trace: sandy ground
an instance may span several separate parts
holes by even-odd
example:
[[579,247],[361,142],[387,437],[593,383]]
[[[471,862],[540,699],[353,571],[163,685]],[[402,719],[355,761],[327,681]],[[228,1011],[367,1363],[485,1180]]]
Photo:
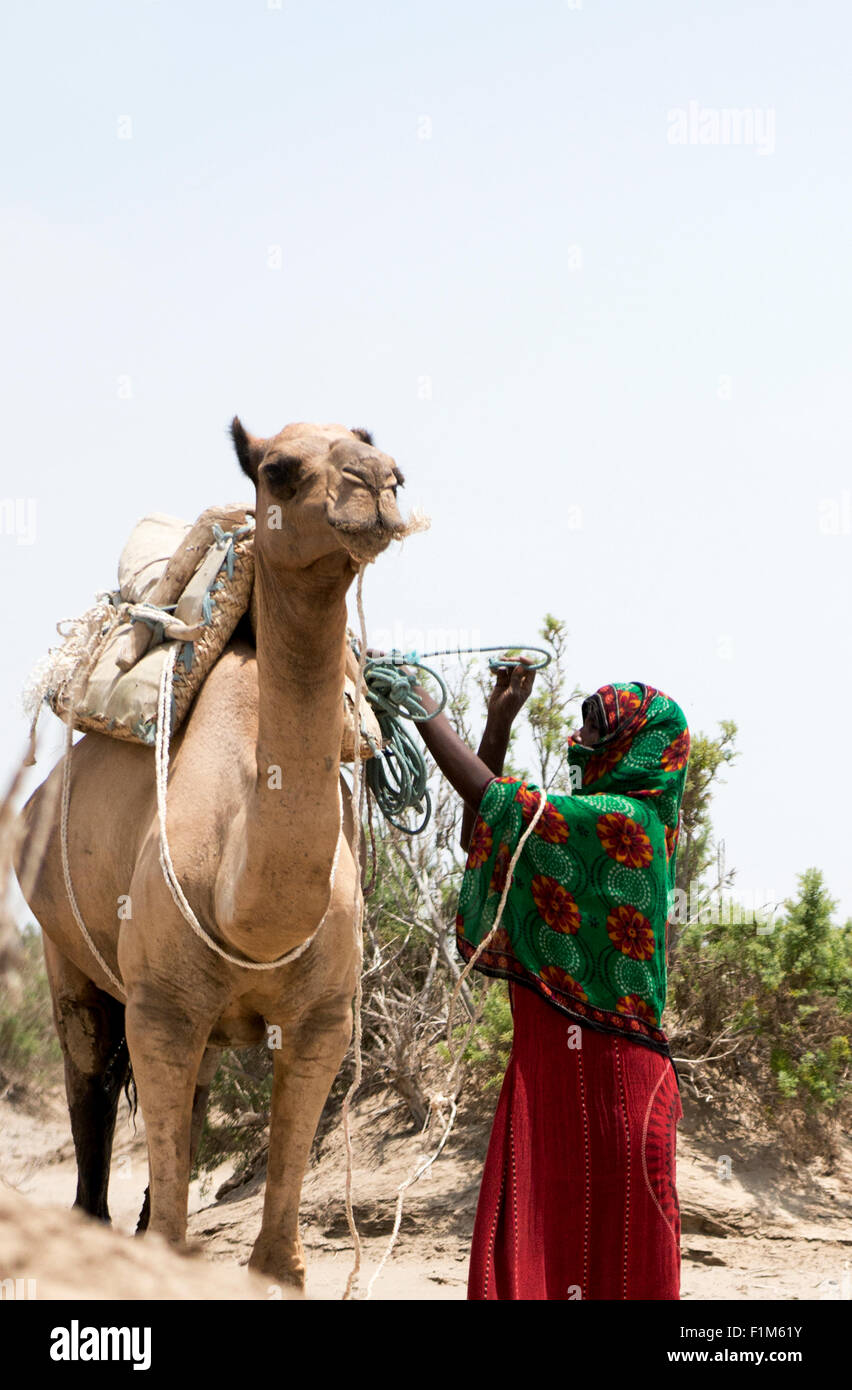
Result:
[[[683,1300],[852,1299],[852,1146],[829,1173],[774,1153],[738,1153],[728,1164],[711,1141],[702,1142],[682,1128],[679,1139],[678,1176],[683,1228]],[[462,1125],[439,1160],[406,1196],[402,1226],[393,1255],[375,1282],[371,1296],[385,1300],[460,1300],[465,1298],[468,1251],[488,1126]],[[4,1184],[41,1209],[67,1210],[73,1200],[76,1172],[64,1099],[59,1089],[38,1102],[14,1090],[0,1098],[0,1159]],[[395,1193],[423,1149],[423,1140],[400,1122],[401,1110],[381,1115],[385,1103],[375,1098],[357,1108],[354,1126],[356,1215],[363,1239],[361,1295],[385,1251],[394,1219]],[[234,1279],[249,1283],[245,1265],[260,1224],[265,1173],[261,1172],[216,1200],[232,1171],[228,1163],[191,1186],[189,1233],[205,1258],[179,1262],[195,1269],[210,1261],[232,1280],[225,1291],[160,1293],[166,1297],[233,1297]],[[354,1259],[344,1208],[344,1147],[338,1127],[317,1144],[304,1186],[301,1223],[308,1265],[308,1296],[321,1299],[341,1298]],[[136,1134],[125,1109],[118,1122],[110,1194],[114,1231],[132,1234],[147,1179],[142,1119]],[[241,1296],[276,1297],[276,1290],[257,1284]],[[0,1265],[6,1251],[0,1238]],[[133,1241],[134,1252],[147,1243]]]

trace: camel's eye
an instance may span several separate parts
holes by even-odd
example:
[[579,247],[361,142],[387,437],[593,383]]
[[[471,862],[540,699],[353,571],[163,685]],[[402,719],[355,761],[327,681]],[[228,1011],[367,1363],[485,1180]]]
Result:
[[276,457],[262,465],[262,473],[268,487],[273,494],[286,500],[294,495],[298,487],[301,470],[301,461],[297,456],[285,456]]

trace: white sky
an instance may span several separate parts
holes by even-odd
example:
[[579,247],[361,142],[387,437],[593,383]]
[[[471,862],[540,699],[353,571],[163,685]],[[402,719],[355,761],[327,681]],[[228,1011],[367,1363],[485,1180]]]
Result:
[[[156,509],[192,518],[209,504],[247,496],[225,433],[234,411],[259,435],[300,419],[367,425],[408,475],[407,498],[432,514],[433,529],[371,569],[365,591],[372,638],[435,645],[434,636],[532,641],[547,609],[570,621],[570,677],[589,689],[611,679],[648,681],[679,699],[695,732],[735,718],[742,755],[716,801],[714,818],[743,890],[780,898],[794,890],[796,872],[817,864],[846,915],[852,911],[845,695],[850,691],[849,580],[852,555],[849,53],[852,26],[843,3],[548,0],[413,4],[342,0],[220,0],[6,3],[4,13],[2,252],[4,280],[2,497],[35,505],[35,542],[21,545],[3,512],[0,557],[6,651],[0,686],[0,764],[11,771],[25,740],[18,693],[32,664],[56,638],[53,625],[114,584],[116,556],[137,517]],[[712,116],[730,108],[753,113],[753,143],[672,144],[673,112],[695,102]]]

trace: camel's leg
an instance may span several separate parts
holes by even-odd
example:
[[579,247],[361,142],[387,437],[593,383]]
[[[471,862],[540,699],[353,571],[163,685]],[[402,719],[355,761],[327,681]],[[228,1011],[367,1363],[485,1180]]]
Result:
[[139,1102],[146,1128],[149,1162],[150,1208],[149,1228],[178,1246],[185,1241],[190,1165],[192,1118],[195,1087],[213,1019],[196,1020],[165,994],[156,993],[147,983],[129,997],[126,1012],[126,1030]]
[[299,1232],[298,1217],[303,1176],[322,1109],[346,1051],[352,1031],[352,1011],[349,997],[317,1005],[290,1028],[283,1027],[283,1046],[275,1051],[267,1179],[262,1226],[249,1263],[251,1267],[279,1282],[303,1289],[305,1276],[304,1254]]
[[128,1067],[128,1056],[124,1033],[124,1005],[99,989],[44,936],[44,953],[53,1002],[53,1012],[64,1060],[66,1092],[79,1176],[74,1206],[108,1223],[108,1189],[112,1146],[118,1100]]
[[[221,1047],[208,1047],[203,1056],[195,1089],[192,1108],[190,1146],[190,1172],[194,1163],[201,1137],[209,1096],[210,1088],[221,1058]],[[143,1234],[148,1228],[150,1217],[150,1185],[145,1190],[143,1203],[136,1229],[136,1235]]]

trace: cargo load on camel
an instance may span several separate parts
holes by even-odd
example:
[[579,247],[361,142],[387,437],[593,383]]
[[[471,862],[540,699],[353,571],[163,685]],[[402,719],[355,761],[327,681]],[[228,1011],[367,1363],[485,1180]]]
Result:
[[[144,517],[134,528],[118,560],[118,589],[98,594],[98,601],[79,618],[57,626],[64,643],[51,651],[37,672],[28,702],[34,720],[43,702],[76,729],[152,746],[156,743],[160,686],[171,651],[175,649],[171,687],[171,734],[182,724],[199,689],[245,615],[253,635],[251,612],[254,575],[254,510],[248,506],[230,505],[206,509],[194,524],[157,512]],[[350,651],[343,692],[344,714],[341,762],[353,761],[356,658]],[[382,747],[381,729],[369,705],[362,700],[360,710],[360,757],[366,760]]]

